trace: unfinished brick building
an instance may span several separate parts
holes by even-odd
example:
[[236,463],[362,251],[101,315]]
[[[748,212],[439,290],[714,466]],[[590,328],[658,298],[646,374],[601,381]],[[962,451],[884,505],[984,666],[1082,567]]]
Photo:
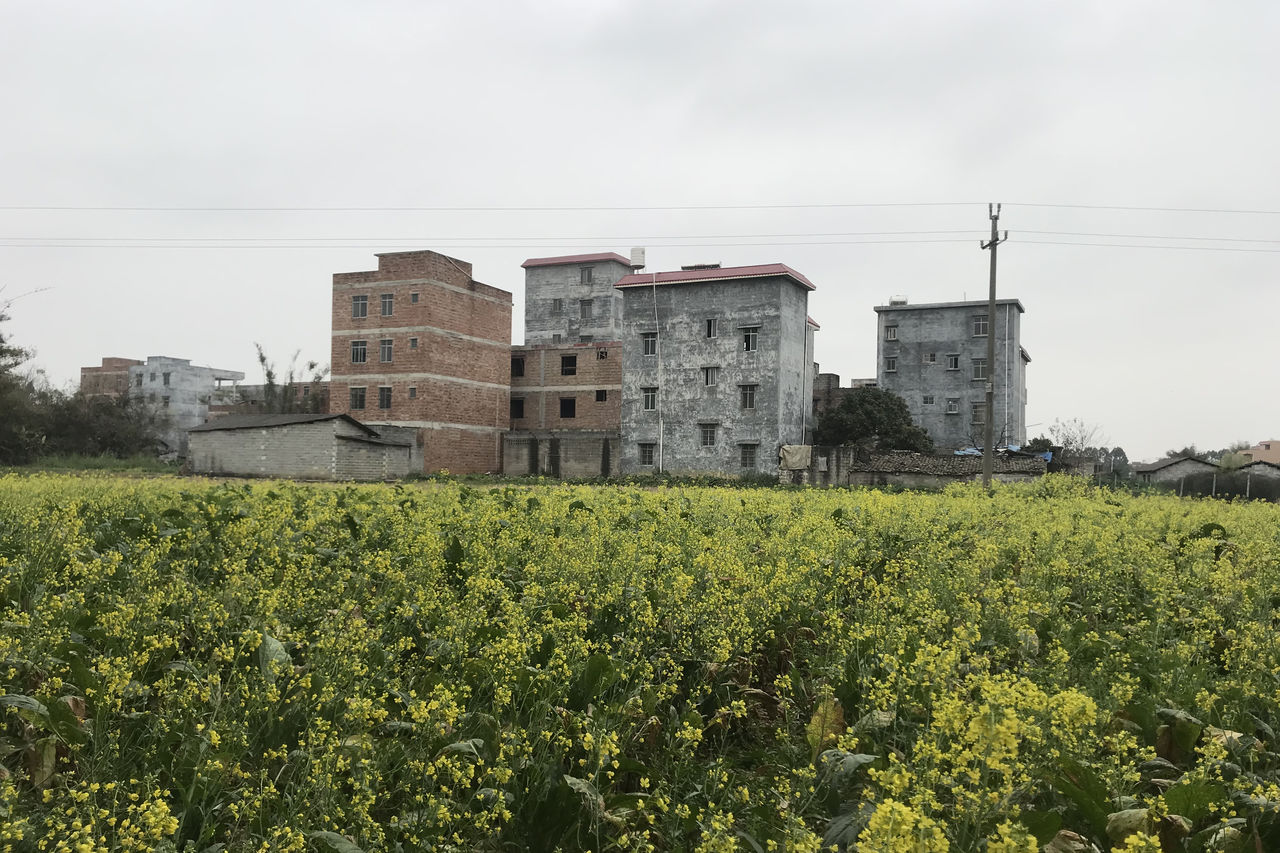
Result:
[[502,436],[510,421],[510,336],[512,300],[511,293],[473,280],[471,263],[426,250],[378,254],[378,270],[333,274],[330,412],[348,414],[366,423],[413,429],[422,448],[424,470],[475,473],[500,471]]
[[115,398],[124,396],[129,391],[129,367],[143,364],[142,360],[117,357],[103,357],[100,366],[89,366],[81,368],[80,392],[87,397],[105,396]]

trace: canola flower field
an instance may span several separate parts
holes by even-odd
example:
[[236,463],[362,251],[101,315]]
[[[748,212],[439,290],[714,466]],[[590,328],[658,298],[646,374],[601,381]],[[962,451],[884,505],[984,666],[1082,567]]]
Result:
[[0,849],[22,851],[818,851],[1240,851],[1280,851],[1280,509],[1272,505],[1117,495],[1057,476],[994,491],[959,486],[941,494],[604,487],[341,486],[9,475],[0,479]]

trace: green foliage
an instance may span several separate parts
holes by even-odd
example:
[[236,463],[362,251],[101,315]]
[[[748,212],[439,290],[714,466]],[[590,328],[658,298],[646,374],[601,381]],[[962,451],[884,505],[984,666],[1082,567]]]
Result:
[[893,392],[874,387],[855,387],[846,393],[838,406],[820,415],[815,433],[815,443],[822,445],[852,445],[871,450],[906,450],[922,452],[931,452],[934,444],[927,433],[913,423],[905,401]]
[[325,399],[319,391],[330,371],[328,366],[323,367],[315,360],[308,361],[301,369],[297,364],[300,350],[293,353],[284,376],[280,377],[274,362],[269,359],[261,344],[255,343],[256,356],[264,376],[264,398],[261,405],[253,410],[258,413],[318,413],[324,411]]

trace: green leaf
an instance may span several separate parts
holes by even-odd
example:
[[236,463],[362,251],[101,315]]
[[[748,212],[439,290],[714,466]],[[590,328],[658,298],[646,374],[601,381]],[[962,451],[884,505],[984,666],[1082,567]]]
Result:
[[365,853],[361,848],[342,835],[329,831],[314,831],[306,833],[307,837],[314,842],[318,842],[324,845],[329,849],[341,853]]
[[1164,793],[1164,799],[1170,813],[1186,817],[1194,824],[1209,814],[1212,804],[1226,800],[1226,791],[1222,786],[1203,779],[1198,779],[1185,784],[1174,785]]
[[26,753],[29,776],[32,784],[38,791],[51,786],[55,771],[57,743],[56,739],[52,737],[45,737],[37,741]]
[[260,667],[268,683],[274,684],[277,676],[275,664],[287,669],[292,668],[292,660],[281,642],[264,631],[262,635],[262,642],[258,650]]
[[1060,763],[1061,775],[1052,780],[1054,785],[1075,803],[1095,834],[1101,837],[1106,837],[1109,808],[1109,795],[1106,787],[1091,770],[1076,762],[1064,758]]
[[834,697],[824,697],[818,703],[806,729],[806,737],[811,748],[813,757],[817,757],[824,747],[838,739],[845,729],[843,709],[838,699]]
[[878,756],[869,754],[851,753],[841,749],[835,748],[822,752],[819,757],[819,764],[827,773],[833,784],[838,788],[844,787],[853,779],[854,775],[860,768],[872,764],[878,760]]
[[1038,845],[1042,846],[1051,842],[1057,835],[1062,826],[1062,817],[1060,813],[1046,810],[1042,811],[1022,811],[1019,819],[1029,832],[1035,836]]
[[48,728],[50,724],[49,710],[45,706],[33,697],[19,694],[0,695],[0,706],[6,706],[15,708],[20,716],[33,725],[42,724]]
[[481,750],[484,746],[484,740],[477,737],[465,740],[456,742],[445,747],[438,753],[438,756],[453,754],[457,754],[468,755],[476,759],[481,758]]
[[58,701],[53,703],[49,710],[49,714],[52,731],[67,744],[82,744],[88,741],[90,734],[81,724],[79,719],[65,701]]

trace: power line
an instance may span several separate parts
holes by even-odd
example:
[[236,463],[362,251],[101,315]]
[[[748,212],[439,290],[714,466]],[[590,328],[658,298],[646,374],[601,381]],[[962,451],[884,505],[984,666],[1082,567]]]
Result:
[[1014,233],[1021,234],[1101,237],[1124,239],[1169,240],[1182,240],[1216,242],[1234,242],[1280,244],[1280,240],[1225,237],[1181,236],[1159,235],[1121,234],[1098,232],[1077,232],[1055,231],[1023,230],[1019,229]]
[[1024,207],[1092,210],[1107,210],[1145,212],[1195,213],[1253,215],[1280,215],[1280,211],[1274,210],[1209,208],[1155,207],[1103,205],[1039,203],[1020,202],[1022,203],[1009,203],[1013,206]]
[[[39,248],[158,249],[357,249],[382,248],[388,252],[394,243],[380,247],[367,244],[330,244],[316,245],[294,244],[269,244],[239,245],[233,243],[223,244],[202,244],[190,245],[175,243],[156,245],[145,243],[5,243],[0,237],[0,248]],[[753,242],[648,244],[648,248],[709,248],[832,245],[867,245],[945,243],[967,243],[972,241],[965,239],[942,238],[915,240],[782,241]],[[456,245],[434,244],[433,249],[521,249],[582,248],[591,243],[577,242],[572,243]]]
[[234,212],[241,213],[269,213],[292,212],[314,213],[337,212],[345,213],[458,212],[558,212],[647,211],[744,210],[922,207],[948,207],[973,205],[977,202],[896,202],[892,203],[826,203],[792,204],[627,206],[478,206],[404,207],[194,207],[92,206],[26,206],[18,205],[0,206],[0,211],[31,212],[163,212],[208,213]]
[[25,236],[0,237],[0,240],[23,241],[51,240],[86,241],[202,242],[276,242],[285,241],[328,242],[355,241],[394,243],[414,242],[433,243],[448,241],[522,240],[555,241],[559,243],[607,242],[616,243],[645,243],[658,240],[713,239],[759,239],[805,237],[833,237],[982,234],[974,229],[953,230],[919,231],[810,232],[777,234],[711,234],[644,236],[592,236],[588,237],[546,236],[467,237],[459,235],[444,237],[411,236],[389,237],[359,237],[353,236],[311,237],[293,236],[271,237],[235,236],[227,237],[91,237],[60,235],[55,237]]
[[1130,244],[1072,241],[1036,240],[1022,240],[1017,242],[1021,245],[1033,244],[1123,248],[1163,250],[1208,251],[1251,253],[1280,253],[1280,249],[1249,248],[1241,247],[1189,246],[1182,246],[1147,244]]

